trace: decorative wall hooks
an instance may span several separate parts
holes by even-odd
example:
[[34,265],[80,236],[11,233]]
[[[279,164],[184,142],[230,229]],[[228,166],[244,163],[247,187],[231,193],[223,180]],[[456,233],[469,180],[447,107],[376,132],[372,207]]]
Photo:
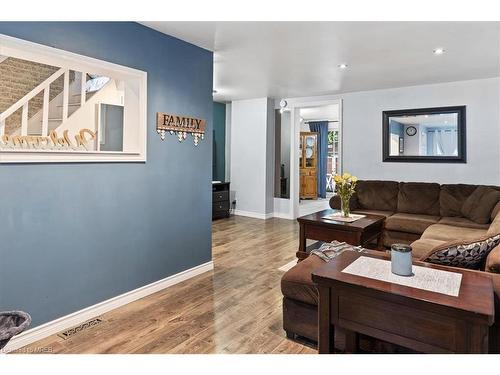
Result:
[[195,145],[198,145],[200,139],[204,139],[206,120],[189,117],[181,115],[157,112],[157,121],[156,130],[163,141],[167,132],[168,132],[172,135],[177,135],[179,141],[182,142],[187,138],[187,134],[191,133]]

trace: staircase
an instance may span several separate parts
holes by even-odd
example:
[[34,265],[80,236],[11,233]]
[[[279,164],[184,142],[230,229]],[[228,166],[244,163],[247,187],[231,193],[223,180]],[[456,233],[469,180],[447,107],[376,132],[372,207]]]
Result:
[[[71,117],[74,113],[88,101],[97,91],[88,91],[88,80],[84,85],[86,86],[85,97],[82,105],[82,92],[81,94],[82,79],[87,78],[80,74],[76,74],[73,80],[70,79],[68,103],[68,113],[67,118]],[[63,122],[64,99],[65,94],[63,89],[60,93],[50,100],[48,112],[48,133],[58,128]],[[43,110],[40,110],[28,120],[28,126],[27,135],[43,135]],[[12,134],[16,135],[21,135],[21,127],[15,132]]]
[[[20,126],[6,135],[15,135],[25,136],[29,135],[42,136],[48,136],[50,132],[64,125],[71,116],[86,105],[87,101],[111,81],[110,78],[93,75],[89,75],[85,72],[76,72],[64,68],[60,68],[6,110],[0,114],[0,136],[6,134],[6,122],[9,117],[21,111]],[[53,83],[62,79],[62,89]],[[43,96],[41,108],[35,99]],[[61,92],[50,92],[54,89]]]

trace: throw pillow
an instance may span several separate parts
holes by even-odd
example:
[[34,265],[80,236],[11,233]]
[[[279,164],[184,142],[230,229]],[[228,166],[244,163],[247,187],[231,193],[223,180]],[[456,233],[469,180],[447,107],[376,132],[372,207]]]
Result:
[[500,192],[492,188],[484,186],[479,186],[465,201],[461,209],[463,216],[477,223],[486,224],[490,221],[491,213],[495,206],[500,200]]
[[449,266],[473,269],[479,269],[488,255],[496,246],[500,245],[500,233],[493,236],[485,236],[481,238],[473,240],[455,241],[449,242],[439,245],[434,248],[426,255],[421,259],[427,262]]

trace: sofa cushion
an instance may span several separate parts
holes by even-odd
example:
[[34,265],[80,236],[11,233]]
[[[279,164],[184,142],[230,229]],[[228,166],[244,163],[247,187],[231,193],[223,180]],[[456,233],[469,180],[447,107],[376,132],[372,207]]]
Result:
[[400,182],[399,187],[399,191],[397,201],[397,212],[406,213],[439,216],[440,212],[439,198],[440,194],[440,184],[434,183]]
[[387,218],[388,217],[394,214],[394,212],[392,211],[376,210],[360,209],[356,209],[358,210],[354,210],[353,213],[369,215],[383,216]]
[[442,224],[437,223],[430,226],[425,230],[421,237],[423,239],[433,239],[445,241],[454,241],[458,239],[463,239],[465,240],[478,238],[487,234],[487,230],[483,229],[470,228],[460,227]]
[[496,217],[500,215],[500,200],[496,205],[492,211],[491,216],[490,218],[492,222],[494,221]]
[[395,211],[397,207],[398,186],[398,182],[392,181],[373,181],[361,180],[357,182],[356,190],[357,202],[360,209],[366,209],[388,211]]
[[500,233],[492,237],[485,236],[469,240],[461,240],[446,242],[433,248],[428,254],[424,255],[421,259],[426,262],[449,266],[473,269],[479,269],[490,252],[500,244]]
[[389,247],[393,244],[397,243],[410,244],[420,238],[421,234],[417,234],[405,232],[398,231],[384,230],[382,238],[383,238],[383,244],[385,247]]
[[474,191],[477,187],[477,185],[455,184],[443,184],[441,186],[439,202],[440,204],[440,216],[447,217],[462,217],[461,209],[463,205],[466,200]]
[[438,222],[440,218],[439,216],[424,215],[414,214],[400,213],[396,213],[386,219],[385,226],[386,229],[391,230],[412,233],[418,234],[422,234],[429,226]]
[[495,273],[499,273],[500,275],[500,246],[497,246],[489,253],[486,259],[485,270],[486,272]]
[[474,222],[469,219],[461,217],[444,217],[439,220],[439,224],[442,224],[455,226],[469,228],[482,229],[486,229],[486,230],[491,226],[488,224],[481,224]]
[[422,257],[427,255],[431,250],[437,246],[441,245],[447,241],[445,241],[432,239],[419,239],[411,243],[412,251],[412,256],[417,259],[421,259]]
[[285,273],[281,280],[281,290],[283,295],[288,298],[313,305],[318,305],[318,295],[317,290],[313,283],[311,276],[312,272],[317,268],[326,263],[323,260],[316,256],[309,256],[309,257],[300,262]]
[[490,187],[484,186],[479,186],[474,191],[466,200],[462,206],[461,211],[463,216],[470,219],[475,222],[485,224],[489,222],[493,210],[500,200],[500,192]]

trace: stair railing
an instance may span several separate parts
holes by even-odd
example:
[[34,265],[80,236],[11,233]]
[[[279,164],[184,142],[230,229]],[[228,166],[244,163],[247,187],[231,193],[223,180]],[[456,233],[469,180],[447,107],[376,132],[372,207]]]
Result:
[[[42,124],[42,136],[48,136],[50,89],[50,85],[61,76],[64,75],[63,92],[63,110],[62,119],[63,123],[68,117],[69,97],[69,69],[61,68],[10,107],[7,110],[0,114],[0,136],[2,136],[5,132],[6,119],[22,107],[21,124],[21,135],[26,137],[28,130],[28,109],[29,101],[43,91]],[[81,105],[85,105],[85,84],[86,80],[84,78],[86,74],[82,72]]]

